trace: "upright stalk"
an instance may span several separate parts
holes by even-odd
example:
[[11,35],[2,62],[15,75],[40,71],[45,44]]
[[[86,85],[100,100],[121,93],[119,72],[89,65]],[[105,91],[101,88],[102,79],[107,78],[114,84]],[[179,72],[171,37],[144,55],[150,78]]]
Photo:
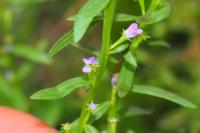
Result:
[[108,61],[109,52],[110,44],[111,31],[114,17],[116,5],[117,4],[117,0],[110,0],[110,2],[107,7],[106,7],[104,11],[104,15],[103,30],[102,47],[100,55],[100,60],[99,67],[97,70],[95,81],[93,83],[90,89],[89,90],[88,94],[86,98],[85,103],[82,109],[80,118],[79,123],[77,128],[76,133],[83,133],[84,128],[87,123],[88,120],[90,116],[91,112],[92,111],[88,110],[88,105],[93,99],[95,95],[96,90],[98,87],[100,83],[100,81],[106,67],[106,65]]
[[117,92],[115,87],[113,87],[111,95],[111,105],[110,110],[108,116],[108,133],[116,133],[117,129],[117,120],[118,122],[117,113]]

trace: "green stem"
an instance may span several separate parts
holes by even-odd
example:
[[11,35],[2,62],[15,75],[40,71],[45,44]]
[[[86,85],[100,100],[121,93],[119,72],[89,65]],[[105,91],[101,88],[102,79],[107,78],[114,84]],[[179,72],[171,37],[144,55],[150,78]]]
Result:
[[111,44],[110,50],[114,49],[116,47],[128,39],[125,37],[127,36],[123,35],[112,45]]
[[117,0],[110,0],[110,1],[109,5],[105,8],[104,13],[103,31],[103,40],[102,49],[100,55],[100,66],[97,70],[96,77],[93,85],[89,90],[88,94],[86,98],[85,103],[82,109],[80,118],[76,133],[82,133],[87,122],[90,116],[90,110],[88,110],[88,105],[93,99],[95,95],[96,90],[98,87],[100,83],[101,78],[106,67],[106,65],[108,61],[109,52],[110,42],[111,32],[114,16],[116,6],[117,2]]
[[145,15],[145,4],[144,0],[139,0],[139,2],[141,9],[142,15]]
[[115,87],[113,87],[111,97],[111,105],[108,118],[108,133],[116,133],[117,127],[117,119],[118,121],[117,116],[117,92]]

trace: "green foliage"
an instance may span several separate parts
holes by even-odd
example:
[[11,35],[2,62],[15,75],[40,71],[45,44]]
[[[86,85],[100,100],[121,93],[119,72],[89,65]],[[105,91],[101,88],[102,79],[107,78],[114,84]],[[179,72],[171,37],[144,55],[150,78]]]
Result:
[[152,24],[160,21],[170,16],[172,11],[171,10],[170,6],[166,1],[161,7],[161,8],[152,12],[150,12],[141,17],[137,20],[138,22],[143,24],[144,25]]
[[77,17],[77,19],[74,24],[74,41],[77,42],[82,38],[90,24],[95,16],[99,15],[104,8],[105,8],[109,1],[110,0],[89,0],[80,10],[78,14],[76,15]]
[[91,125],[87,125],[85,128],[85,133],[99,133],[99,132],[95,127]]
[[120,13],[116,15],[115,20],[115,21],[119,22],[128,21],[133,21],[138,20],[140,16],[135,16],[128,14]]
[[124,62],[120,71],[119,75],[119,79],[117,83],[117,89],[119,97],[124,97],[128,94],[132,87],[133,83],[134,73],[133,74],[134,70],[133,68],[130,68],[129,64],[126,62]]
[[120,71],[119,75],[119,79],[117,83],[117,90],[120,97],[125,97],[129,92],[132,87],[133,83],[134,73],[136,69],[137,65],[136,59],[135,58],[130,51],[128,52],[124,55],[124,62]]
[[82,77],[75,77],[77,78],[73,78],[66,81],[62,83],[57,85],[57,86],[50,88],[46,88],[48,89],[41,90],[37,92],[31,96],[31,99],[59,99],[64,97],[68,95],[73,91],[79,88],[85,88],[89,87],[89,82]]
[[15,44],[17,45],[13,45],[13,49],[12,51],[14,55],[15,53],[15,55],[20,57],[25,58],[34,62],[36,62],[44,64],[49,64],[50,62],[50,61],[47,57],[45,51],[44,53],[45,48],[43,44],[38,46],[39,47],[31,47],[27,45]]
[[148,115],[152,114],[152,111],[147,110],[139,107],[131,106],[133,107],[128,108],[123,115],[124,118],[129,117],[131,117],[141,115]]
[[[199,58],[198,46],[195,45],[198,40],[196,34],[199,22],[199,11],[198,6],[193,6],[199,4],[199,0],[189,1],[174,1],[170,3],[174,8],[173,15],[165,22],[157,23],[165,19],[172,13],[171,6],[166,0],[146,0],[119,1],[115,12],[116,0],[88,0],[78,13],[78,14],[69,18],[74,24],[73,30],[71,30],[59,38],[49,51],[48,56],[52,57],[71,44],[68,51],[57,57],[54,62],[47,58],[45,50],[52,44],[47,44],[54,39],[49,33],[61,33],[60,28],[63,28],[62,18],[75,12],[80,6],[79,2],[62,0],[58,1],[40,0],[2,0],[0,6],[0,27],[1,31],[0,44],[0,104],[20,109],[33,114],[49,124],[56,127],[65,121],[71,125],[71,133],[77,133],[78,125],[87,133],[101,132],[96,129],[102,129],[102,132],[106,130],[106,124],[112,123],[113,133],[119,132],[124,133],[140,133],[155,132],[164,133],[173,132],[177,133],[186,132],[196,133],[200,131],[199,110],[183,108],[177,108],[177,107],[162,101],[156,102],[161,99],[149,100],[140,95],[134,95],[135,93],[158,97],[176,103],[185,107],[194,108],[200,105],[199,101],[200,85],[199,79],[200,75],[199,67],[199,63],[194,64],[194,60]],[[73,47],[90,55],[98,56],[99,62],[96,69],[92,75],[86,75],[92,79],[85,80],[83,76],[70,79],[53,87],[48,88],[35,93],[32,97],[34,99],[59,99],[68,96],[68,99],[49,101],[40,101],[28,100],[29,95],[35,92],[30,88],[39,88],[50,82],[54,83],[69,76],[73,77],[72,71],[78,72],[80,67],[78,62],[84,53],[74,50]],[[132,39],[123,40],[117,47],[112,48],[108,47],[120,36],[122,31],[132,23],[138,23],[140,28],[144,31],[141,36],[137,36]],[[112,75],[119,72],[119,80],[117,84],[111,88],[110,81]],[[88,110],[88,102],[93,100],[98,102],[97,108],[94,111]],[[155,87],[136,84],[152,84],[166,88],[175,88],[174,93]],[[87,109],[83,116],[83,124],[80,126],[80,117],[77,117],[81,106]],[[139,47],[144,44],[151,46],[170,47],[171,49],[158,48],[154,47]],[[114,107],[114,112],[112,117],[104,118],[106,113],[111,111]],[[117,89],[118,95],[114,98],[113,94],[110,95],[111,89]],[[79,42],[84,36],[89,28],[93,29],[83,41]],[[73,95],[68,95],[80,88],[85,88],[85,91],[79,91]],[[96,34],[102,26],[104,31],[101,35]],[[178,95],[190,98],[196,105]],[[71,29],[70,24],[65,22],[65,28]],[[67,9],[71,2],[76,6],[72,8]],[[101,22],[93,27],[95,23],[103,20],[103,26]],[[145,121],[152,121],[151,126]],[[107,103],[98,101],[106,101],[110,99]],[[180,12],[179,9],[187,9]],[[38,41],[38,37],[42,40],[46,41]],[[101,42],[102,46],[96,46]],[[132,93],[133,97],[127,94]],[[75,122],[70,122],[75,118]],[[73,57],[70,61],[67,59]],[[85,103],[82,102],[85,97]],[[66,133],[63,129],[61,132]],[[137,78],[133,77],[137,74]],[[184,46],[184,49],[179,49]]]
[[189,108],[196,108],[196,105],[195,105],[189,101],[173,93],[166,90],[165,90],[155,87],[143,85],[134,85],[132,91],[133,92],[141,94],[149,95],[165,99],[178,104]]
[[120,53],[124,51],[128,48],[130,44],[126,43],[125,43],[123,44],[122,44],[118,46],[110,51],[110,54],[113,54]]
[[103,103],[99,105],[98,105],[97,109],[92,112],[92,115],[89,121],[89,123],[92,123],[97,120],[101,117],[103,116],[101,115],[104,115],[108,110],[110,106],[110,102],[105,102]]
[[158,46],[168,48],[172,47],[170,45],[170,44],[162,40],[156,39],[149,39],[148,42],[149,45],[152,46]]
[[124,55],[124,59],[130,66],[133,70],[137,67],[137,62],[135,58],[130,51],[128,52]]
[[142,24],[143,25],[147,25],[155,23],[167,18],[168,17],[171,15],[172,11],[170,5],[166,2],[162,4],[159,8],[160,9],[150,12],[150,11],[145,14],[146,15],[136,16],[128,14],[121,13],[116,15],[115,21],[121,22],[126,21],[137,21],[137,22]]
[[0,77],[0,93],[1,99],[2,101],[0,102],[7,102],[2,104],[4,104],[23,110],[27,110],[28,106],[28,103],[26,98],[23,94],[19,89],[15,87],[10,85],[9,82],[8,82],[2,77]]
[[70,31],[69,32],[65,34],[53,45],[48,54],[49,57],[51,57],[58,53],[59,52],[64,48],[68,46],[68,45],[73,43],[73,33],[74,32]]

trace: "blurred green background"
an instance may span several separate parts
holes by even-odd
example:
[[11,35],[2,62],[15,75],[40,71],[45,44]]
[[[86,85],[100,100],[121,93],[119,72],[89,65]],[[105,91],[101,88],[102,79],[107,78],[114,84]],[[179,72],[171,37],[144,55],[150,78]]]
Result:
[[[19,109],[33,114],[52,126],[59,128],[61,123],[71,122],[79,116],[81,107],[85,97],[86,92],[82,90],[74,92],[62,100],[43,101],[31,100],[29,97],[38,90],[55,85],[67,79],[81,74],[81,68],[83,64],[81,60],[84,56],[89,56],[88,54],[72,46],[66,48],[52,59],[47,58],[47,52],[56,40],[72,28],[73,23],[67,20],[68,17],[74,15],[87,0],[1,0],[0,3],[0,105],[4,105]],[[169,0],[173,10],[172,15],[166,20],[150,26],[146,30],[152,37],[162,39],[169,43],[171,47],[169,48],[150,46],[145,44],[139,50],[137,54],[139,62],[139,67],[136,74],[135,83],[155,85],[169,90],[189,99],[200,107],[200,7],[200,0]],[[127,98],[122,100],[123,108],[122,113],[124,117],[120,117],[119,130],[120,133],[159,133],[200,133],[200,109],[187,109],[161,99],[135,94],[131,94]],[[87,34],[85,38],[81,41],[84,46],[99,49],[101,42],[101,23],[97,23]],[[137,15],[140,13],[138,2],[131,0],[119,0],[117,11]],[[112,40],[116,40],[121,35],[122,29],[124,29],[131,23],[114,23],[113,28]],[[108,92],[105,96],[106,91],[110,92],[109,86],[101,86],[105,91],[100,91],[97,96],[99,102],[109,97]],[[105,124],[106,118],[103,118],[94,124],[101,130],[105,130]],[[119,67],[109,65],[109,69],[113,68],[115,73]],[[105,81],[110,81],[105,76]],[[151,0],[146,0],[147,4]]]

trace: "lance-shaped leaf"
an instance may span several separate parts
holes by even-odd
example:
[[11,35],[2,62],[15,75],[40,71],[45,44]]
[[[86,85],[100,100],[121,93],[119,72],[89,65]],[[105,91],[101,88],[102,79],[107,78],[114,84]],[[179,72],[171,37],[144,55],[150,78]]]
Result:
[[14,55],[30,60],[34,62],[45,64],[49,64],[51,61],[51,60],[47,58],[45,51],[46,44],[44,43],[41,44],[36,47],[30,47],[29,45],[25,44],[16,44],[12,46],[12,51],[11,51]]
[[135,58],[130,51],[128,52],[124,55],[125,62],[126,61],[134,70],[137,66],[137,62]]
[[126,107],[126,109],[122,116],[125,118],[128,117],[136,116],[141,115],[150,115],[152,112],[152,110],[149,110],[134,106],[131,107],[127,109]]
[[161,7],[160,9],[153,11],[155,12],[150,12],[143,16],[138,19],[137,22],[142,23],[144,25],[155,23],[164,19],[171,15],[171,11],[172,13],[170,6],[166,1]]
[[73,43],[73,31],[69,31],[69,32],[63,35],[51,48],[48,54],[49,57],[51,57],[58,53],[60,51],[64,48],[68,46],[68,45]]
[[85,133],[99,133],[99,132],[95,127],[91,125],[87,125],[84,130],[85,130]]
[[119,22],[128,21],[134,21],[138,19],[139,19],[140,16],[134,16],[129,14],[119,13],[117,15],[116,13],[115,21]]
[[196,108],[196,105],[195,105],[189,101],[173,93],[166,90],[164,90],[160,88],[144,85],[134,85],[132,91],[133,92],[141,94],[149,95],[165,99],[178,104],[186,107],[192,108]]
[[169,48],[171,47],[169,43],[168,43],[163,40],[152,38],[148,40],[147,43],[151,46],[157,46]]
[[118,83],[117,81],[117,90],[119,97],[125,97],[129,92],[132,87],[133,83],[134,73],[135,70],[130,67],[130,65],[126,62],[124,62],[120,71]]
[[119,97],[124,97],[128,94],[132,87],[133,83],[134,74],[137,66],[137,63],[135,58],[132,54],[131,52],[127,52],[124,56],[124,64],[123,62],[122,67],[119,74],[119,79],[117,83],[117,89]]
[[41,90],[37,92],[31,96],[31,99],[46,99],[44,100],[51,99],[58,99],[62,98],[66,96],[76,89],[81,88],[85,88],[89,86],[89,82],[82,77],[75,77],[77,78],[73,78],[66,81],[54,87]]
[[109,2],[109,0],[89,0],[80,10],[78,14],[79,15],[76,15],[77,18],[74,25],[74,41],[77,42],[81,39],[87,30],[87,29],[95,16],[99,15],[103,9],[104,9]]
[[97,120],[104,114],[106,113],[110,106],[110,102],[105,102],[97,106],[97,108],[92,112],[92,116],[90,118],[89,123],[92,123]]

